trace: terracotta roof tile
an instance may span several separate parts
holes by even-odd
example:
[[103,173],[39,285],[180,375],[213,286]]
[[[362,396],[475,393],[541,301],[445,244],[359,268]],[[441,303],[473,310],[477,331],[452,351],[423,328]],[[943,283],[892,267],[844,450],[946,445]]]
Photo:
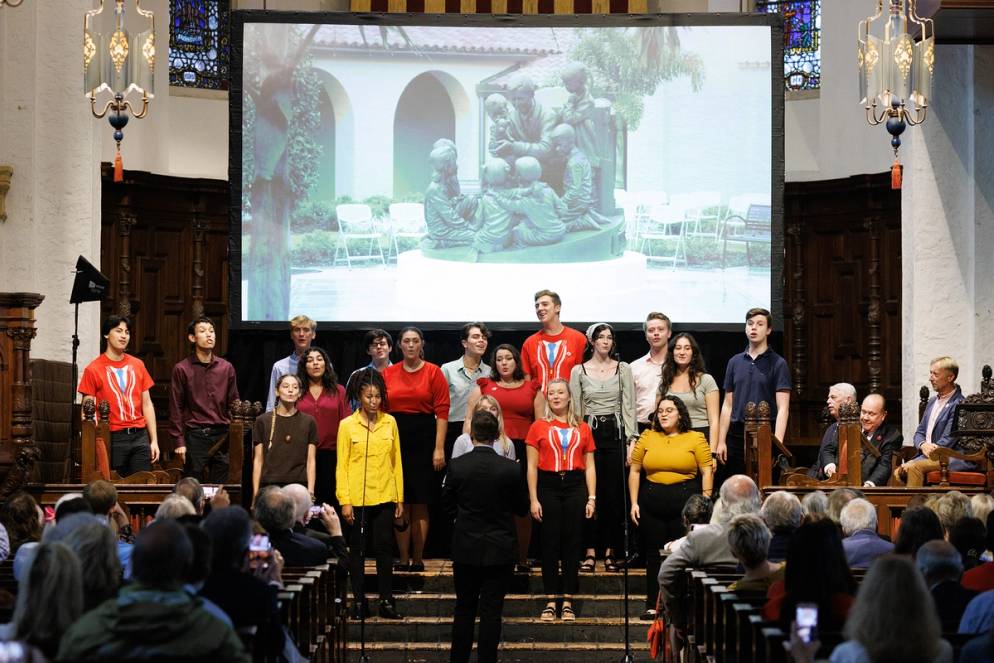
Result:
[[[418,26],[404,26],[404,31],[418,50],[436,52],[493,53],[544,55],[562,52],[572,40],[563,34],[571,30],[543,28],[485,28]],[[378,26],[326,25],[318,31],[314,42],[315,46],[324,47],[384,49],[381,29],[386,28],[388,50],[405,51],[410,50],[400,31],[394,26]]]

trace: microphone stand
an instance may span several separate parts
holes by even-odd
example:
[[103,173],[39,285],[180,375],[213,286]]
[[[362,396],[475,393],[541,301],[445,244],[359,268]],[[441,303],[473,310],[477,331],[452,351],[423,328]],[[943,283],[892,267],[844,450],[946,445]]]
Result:
[[[360,632],[360,648],[359,663],[369,663],[369,658],[365,649],[366,640],[365,635],[365,629],[367,613],[367,605],[365,581],[366,504],[365,503],[368,465],[370,428],[373,424],[366,415],[367,423],[366,445],[364,457],[363,485],[362,502],[359,527],[360,531],[359,554],[362,578],[361,582],[362,592],[359,598]],[[361,404],[361,387],[360,389],[360,408]]]
[[624,419],[623,385],[619,359],[618,382],[619,386],[618,399],[618,423],[617,432],[621,445],[621,466],[623,523],[623,583],[624,653],[621,660],[622,663],[634,663],[634,658],[631,647],[629,611],[629,538],[630,534],[629,521],[629,515],[630,509],[626,510],[628,490],[626,478],[627,442]]
[[79,301],[74,304],[74,328],[72,338],[71,360],[72,364],[72,375],[70,389],[70,407],[69,466],[66,472],[66,481],[71,482],[75,473],[80,454],[76,438],[78,427],[77,417],[73,407],[76,402],[76,391],[78,387],[78,350],[80,343],[78,332]]

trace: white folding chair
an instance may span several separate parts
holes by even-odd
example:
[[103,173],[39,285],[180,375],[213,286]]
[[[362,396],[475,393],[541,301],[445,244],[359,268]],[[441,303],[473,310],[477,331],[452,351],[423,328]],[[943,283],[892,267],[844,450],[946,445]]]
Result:
[[389,258],[391,254],[395,260],[399,254],[399,240],[410,240],[419,241],[428,234],[425,222],[424,207],[422,203],[393,203],[389,206],[390,228]]
[[353,262],[378,261],[385,266],[386,263],[380,242],[383,233],[376,229],[370,205],[362,204],[344,204],[336,206],[339,230],[333,265],[337,266],[340,262],[345,262],[350,270]]

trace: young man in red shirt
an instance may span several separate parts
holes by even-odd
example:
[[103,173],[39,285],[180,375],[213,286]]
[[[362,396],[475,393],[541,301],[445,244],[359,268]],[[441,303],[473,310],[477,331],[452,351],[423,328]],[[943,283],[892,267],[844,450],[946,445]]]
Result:
[[536,379],[540,381],[543,393],[552,379],[562,378],[568,381],[572,368],[582,362],[586,339],[585,335],[581,332],[565,326],[560,322],[561,300],[558,294],[550,290],[541,290],[535,294],[535,313],[542,326],[541,330],[526,339],[522,347],[522,367],[527,379]]
[[106,342],[106,350],[85,368],[78,389],[84,400],[107,401],[110,407],[109,420],[111,434],[110,449],[111,468],[123,477],[142,471],[151,471],[151,464],[159,459],[155,413],[149,393],[154,383],[141,360],[125,353],[130,340],[130,321],[125,317],[113,315],[104,320],[102,334]]
[[189,342],[194,346],[193,353],[176,364],[173,369],[170,385],[170,417],[169,434],[173,439],[174,451],[184,463],[184,475],[203,480],[205,465],[210,483],[228,483],[228,452],[218,452],[211,458],[208,451],[227,433],[230,422],[229,410],[233,402],[239,398],[234,367],[224,359],[215,355],[216,335],[213,320],[203,315],[190,323],[187,328]]

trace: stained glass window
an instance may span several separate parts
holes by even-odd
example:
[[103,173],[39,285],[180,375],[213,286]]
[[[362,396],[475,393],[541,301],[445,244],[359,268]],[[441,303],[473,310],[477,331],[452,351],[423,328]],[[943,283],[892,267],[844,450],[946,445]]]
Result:
[[763,13],[780,13],[784,19],[784,76],[786,90],[811,90],[820,88],[821,63],[820,46],[821,0],[756,0],[756,11]]
[[205,89],[228,90],[230,31],[229,22],[230,0],[170,0],[170,34],[169,63],[170,85]]

